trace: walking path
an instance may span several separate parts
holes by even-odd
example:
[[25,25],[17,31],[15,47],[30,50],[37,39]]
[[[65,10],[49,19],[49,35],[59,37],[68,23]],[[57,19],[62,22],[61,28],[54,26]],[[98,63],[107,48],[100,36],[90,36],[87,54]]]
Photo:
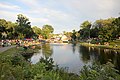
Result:
[[9,46],[7,47],[0,47],[0,53],[1,53],[11,48],[16,47],[14,46]]

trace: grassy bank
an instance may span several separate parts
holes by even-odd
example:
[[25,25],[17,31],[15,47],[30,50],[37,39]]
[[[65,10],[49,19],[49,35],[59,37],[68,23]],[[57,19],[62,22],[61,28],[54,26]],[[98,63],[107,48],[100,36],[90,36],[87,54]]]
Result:
[[94,44],[84,42],[80,42],[81,45],[86,46],[94,47],[103,48],[111,49],[120,50],[120,40],[117,40],[109,42],[109,45],[106,45]]

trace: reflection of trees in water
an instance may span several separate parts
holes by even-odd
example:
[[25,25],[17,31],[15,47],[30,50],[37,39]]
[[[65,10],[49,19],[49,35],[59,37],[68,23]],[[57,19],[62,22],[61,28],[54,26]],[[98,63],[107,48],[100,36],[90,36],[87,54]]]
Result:
[[106,62],[111,61],[117,68],[118,69],[120,70],[120,52],[111,50],[109,49],[98,48],[88,47],[80,46],[79,52],[83,61],[86,62],[88,62],[90,60],[96,62],[100,62],[101,64],[105,64]]
[[75,52],[76,43],[73,43],[72,46],[72,50],[74,54]]
[[111,58],[111,61],[120,72],[120,52],[116,51],[111,51],[111,53],[107,54],[109,57],[110,60]]
[[51,44],[45,44],[43,45],[42,46],[42,54],[46,57],[50,57],[53,53],[53,48],[49,45]]
[[81,60],[86,63],[90,60],[90,56],[89,51],[87,48],[88,47],[80,46],[79,52],[81,56],[82,57],[79,59],[83,59]]

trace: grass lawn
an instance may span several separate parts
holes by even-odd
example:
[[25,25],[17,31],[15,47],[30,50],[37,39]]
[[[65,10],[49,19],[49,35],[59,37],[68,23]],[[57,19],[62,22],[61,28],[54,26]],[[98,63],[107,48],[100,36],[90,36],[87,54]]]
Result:
[[18,52],[18,49],[17,51],[16,47],[12,48],[11,48],[5,51],[0,53],[0,56],[5,56],[10,55],[11,56]]
[[110,44],[112,46],[118,45],[116,46],[119,47],[120,47],[120,40],[113,40],[115,41],[111,41]]
[[[109,45],[103,45],[95,44],[91,44],[84,42],[79,43],[84,46],[99,47],[112,49],[115,49],[120,50],[120,40],[115,40],[110,42],[109,41]],[[117,46],[116,47],[116,45],[117,45]]]

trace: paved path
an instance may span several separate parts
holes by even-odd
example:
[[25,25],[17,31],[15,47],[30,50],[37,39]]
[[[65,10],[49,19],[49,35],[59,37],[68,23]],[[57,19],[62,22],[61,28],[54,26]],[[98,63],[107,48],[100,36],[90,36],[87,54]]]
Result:
[[1,53],[11,48],[16,47],[14,46],[9,46],[7,47],[0,47],[0,53]]

